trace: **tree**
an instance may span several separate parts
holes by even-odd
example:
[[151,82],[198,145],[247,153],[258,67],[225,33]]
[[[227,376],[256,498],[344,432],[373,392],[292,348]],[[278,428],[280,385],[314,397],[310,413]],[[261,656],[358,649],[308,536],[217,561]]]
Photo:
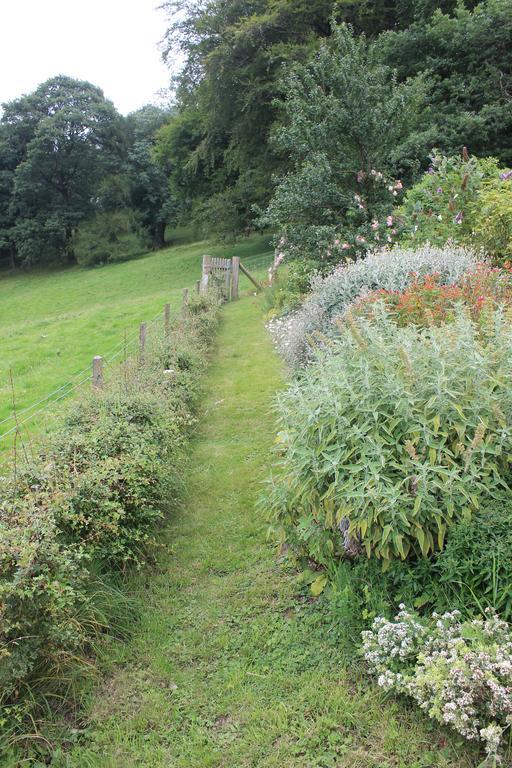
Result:
[[[101,90],[89,83],[60,76],[43,83],[31,94],[4,105],[4,112],[0,127],[1,145],[11,148],[12,191],[8,209],[8,218],[16,223],[8,234],[23,264],[30,265],[39,262],[66,261],[70,262],[74,260],[71,244],[75,228],[93,212],[95,192],[100,182],[119,162],[125,152],[122,120],[111,103],[105,99]],[[2,165],[5,174],[9,161]],[[2,236],[6,237],[5,223]]]
[[207,230],[225,236],[248,229],[253,218],[252,208],[255,203],[265,205],[269,200],[271,174],[286,158],[277,157],[275,148],[269,144],[268,137],[276,116],[274,101],[282,66],[286,63],[307,59],[322,37],[330,34],[330,16],[335,5],[334,0],[215,0],[206,4],[200,0],[186,4],[173,1],[164,3],[170,14],[171,22],[167,35],[167,53],[178,48],[186,59],[178,84],[178,97],[182,119],[171,128],[166,138],[167,156],[174,168],[178,157],[184,169],[178,186],[183,204]]
[[168,165],[155,154],[156,132],[168,122],[172,115],[172,111],[161,109],[152,105],[148,105],[128,116],[127,121],[128,138],[130,146],[128,153],[128,173],[130,181],[130,202],[137,216],[139,225],[147,234],[154,247],[163,247],[165,243],[165,229],[170,220],[176,218],[177,206],[170,193],[168,174],[169,170]]
[[472,153],[481,156],[493,155],[506,165],[512,164],[512,17],[512,0],[485,0],[470,10],[470,4],[457,4],[452,14],[438,10],[427,21],[416,22],[403,31],[389,31],[379,40],[379,50],[384,62],[397,70],[398,77],[402,80],[419,75],[425,75],[431,83],[430,100],[432,114],[436,116],[436,132],[433,145],[448,154],[457,154],[466,144]]
[[290,158],[291,170],[280,178],[268,208],[261,221],[278,233],[281,250],[291,255],[320,260],[335,261],[363,250],[378,237],[388,242],[393,233],[391,215],[393,203],[403,185],[395,177],[412,176],[417,169],[417,160],[429,145],[428,115],[425,111],[426,90],[421,80],[400,84],[396,83],[391,69],[381,64],[374,44],[368,44],[364,36],[357,36],[345,25],[334,26],[332,37],[309,64],[296,66],[282,81],[282,123],[275,131],[275,142]]

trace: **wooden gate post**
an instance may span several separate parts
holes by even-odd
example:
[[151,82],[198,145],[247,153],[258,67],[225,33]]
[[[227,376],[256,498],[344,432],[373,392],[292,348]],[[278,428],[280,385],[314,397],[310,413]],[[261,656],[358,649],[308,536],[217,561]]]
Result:
[[236,301],[239,297],[239,279],[240,261],[240,257],[232,257],[232,278],[231,299]]
[[99,389],[103,388],[103,358],[100,356],[96,356],[93,358],[92,373],[92,384],[93,388]]

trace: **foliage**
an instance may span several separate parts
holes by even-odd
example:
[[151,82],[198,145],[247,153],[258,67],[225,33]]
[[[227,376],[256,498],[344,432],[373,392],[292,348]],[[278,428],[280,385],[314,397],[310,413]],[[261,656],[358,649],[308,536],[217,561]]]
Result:
[[475,619],[470,622],[461,622],[459,611],[432,616],[431,622],[424,622],[402,606],[394,621],[376,618],[371,631],[363,632],[363,650],[370,672],[378,676],[378,682],[381,687],[411,696],[429,716],[441,723],[451,726],[467,739],[478,740],[484,744],[488,756],[496,757],[505,733],[509,729],[512,712],[511,686],[512,682],[512,635],[509,625],[490,612],[484,619]]
[[432,576],[438,580],[446,595],[445,605],[449,604],[466,613],[471,609],[478,613],[491,606],[507,621],[512,620],[512,597],[509,586],[512,582],[512,513],[510,499],[505,496],[483,506],[469,521],[462,521],[450,530],[445,548],[435,560]]
[[344,313],[349,305],[360,296],[376,289],[401,292],[419,276],[439,272],[439,283],[450,285],[456,283],[466,271],[476,267],[477,259],[470,251],[451,246],[437,248],[426,245],[420,248],[396,247],[390,251],[384,250],[372,253],[363,259],[337,267],[326,277],[318,276],[313,279],[310,293],[299,310],[288,319],[279,346],[287,362],[294,366],[302,365],[311,355],[313,350],[311,339],[320,333],[330,337],[336,334],[335,319]]
[[[492,154],[509,163],[510,151],[510,0],[466,0],[463,5],[455,0],[413,0],[376,0],[315,0],[311,2],[292,0],[215,0],[211,2],[166,0],[169,21],[164,48],[168,60],[180,59],[185,63],[176,79],[178,111],[165,131],[171,138],[166,147],[173,193],[178,196],[183,214],[192,215],[199,230],[215,231],[226,238],[253,227],[252,205],[263,211],[272,195],[272,174],[277,175],[283,188],[279,205],[307,209],[307,201],[286,188],[286,173],[297,174],[296,161],[304,164],[303,178],[314,177],[307,189],[311,206],[317,196],[330,210],[341,202],[322,193],[322,175],[330,191],[353,200],[355,173],[373,168],[391,178],[405,163],[407,181],[426,165],[426,152],[436,145],[449,154],[459,151],[464,141],[479,155]],[[366,161],[356,165],[347,185],[328,176],[328,167],[315,169],[315,156],[307,168],[309,149],[298,158],[289,156],[288,145],[277,145],[269,139],[281,126],[283,115],[278,102],[283,96],[282,78],[297,66],[312,64],[321,45],[332,43],[333,29],[348,23],[362,49],[368,39],[376,67],[389,72],[396,83],[395,93],[410,78],[409,91],[422,91],[428,81],[428,93],[421,101],[426,110],[419,130],[413,130],[406,142],[389,143],[390,133],[409,119],[414,121],[416,109],[394,109],[385,102],[360,101],[361,81],[369,74],[365,67],[349,86],[347,104],[336,105],[340,112],[353,111],[347,133],[350,139],[352,125],[361,127],[363,120],[379,124],[375,142],[366,126],[359,132]],[[321,231],[327,225],[315,211],[302,210],[310,225],[318,227],[317,237],[325,252],[338,233]],[[350,234],[366,238],[360,209],[353,205],[348,208],[352,218]],[[332,149],[344,142],[344,132],[333,113],[330,117]],[[368,96],[373,84],[371,71],[364,95]],[[273,217],[284,216],[284,211],[272,210]],[[375,155],[385,158],[381,165],[375,160]],[[360,105],[354,112],[353,105],[358,98]],[[329,72],[322,83],[330,84]],[[333,173],[338,169],[338,151]],[[350,242],[342,233],[341,242]]]
[[452,325],[419,329],[414,326],[399,328],[382,308],[374,321],[351,318],[339,325],[339,337],[328,354],[323,353],[278,399],[279,443],[278,470],[268,495],[271,515],[280,540],[289,540],[305,555],[324,564],[361,550],[382,560],[385,568],[394,557],[427,556],[442,549],[448,528],[461,519],[470,519],[485,498],[494,498],[507,484],[509,472],[511,397],[507,382],[512,361],[512,337],[509,322],[500,310],[489,313],[484,330],[460,310]]
[[415,278],[403,292],[380,289],[361,297],[348,307],[347,312],[357,316],[372,317],[375,308],[383,302],[398,325],[402,326],[412,323],[419,326],[436,325],[453,321],[456,313],[456,308],[462,305],[466,307],[474,319],[485,321],[485,317],[481,318],[482,313],[503,304],[510,304],[512,297],[512,276],[509,269],[493,268],[482,262],[474,271],[467,271],[455,285],[440,285],[440,276],[436,273]]
[[432,117],[435,123],[435,136],[431,144],[448,154],[457,154],[465,143],[477,156],[494,156],[507,165],[512,164],[512,112],[510,105],[512,74],[512,51],[509,44],[512,33],[512,0],[483,0],[477,3],[455,3],[451,8],[438,3],[429,4],[431,13],[402,30],[389,28],[380,38],[378,45],[383,61],[396,70],[399,82],[411,77],[427,75],[431,84],[429,99]]
[[512,619],[512,602],[510,593],[512,544],[510,532],[511,519],[510,498],[505,494],[489,502],[485,501],[469,520],[463,520],[451,527],[447,533],[444,550],[429,558],[411,558],[406,561],[394,561],[384,573],[378,561],[361,557],[342,561],[330,569],[331,585],[329,597],[330,611],[336,621],[346,625],[347,632],[341,632],[341,638],[352,653],[358,644],[358,632],[367,628],[376,616],[392,618],[401,602],[412,606],[423,615],[432,609],[441,612],[456,609],[468,620],[479,616],[488,608],[496,610],[505,621]]
[[85,600],[86,562],[80,549],[70,550],[60,538],[55,517],[50,510],[45,515],[29,494],[25,497],[17,495],[14,488],[3,485],[0,507],[0,704],[16,701],[22,693],[21,689],[44,657],[48,659],[56,659],[76,651],[84,639],[81,625],[75,620]]
[[13,246],[24,265],[73,260],[70,244],[74,229],[92,212],[94,195],[98,185],[122,154],[123,140],[121,119],[110,102],[105,99],[102,91],[91,84],[59,76],[43,83],[33,93],[4,105],[0,128],[0,144],[5,148],[0,153],[1,170],[11,176],[9,196],[4,197],[4,204],[7,208],[7,231],[0,238]]
[[[422,179],[407,192],[404,202],[397,212],[397,217],[401,230],[401,238],[410,244],[430,243],[441,246],[449,240],[474,246],[476,242],[486,254],[496,256],[499,248],[496,237],[501,238],[501,247],[506,242],[507,230],[497,235],[496,225],[507,220],[506,205],[508,185],[500,175],[498,164],[494,158],[479,159],[464,152],[461,156],[446,157],[438,153],[432,155],[429,169]],[[483,215],[480,197],[485,188],[487,199],[487,212]],[[495,221],[486,228],[485,219],[493,210]],[[475,230],[481,230],[478,238],[474,237]],[[489,238],[484,237],[486,231]]]
[[473,243],[491,256],[495,262],[502,263],[512,260],[512,170],[501,174],[501,183],[496,180],[488,181],[484,183],[476,201],[470,207],[470,213],[472,224],[471,239]]
[[147,250],[148,243],[143,240],[134,230],[133,217],[128,209],[123,210],[99,212],[78,227],[72,241],[73,253],[78,264],[82,266],[91,266],[126,260]]
[[282,249],[289,256],[332,262],[364,252],[379,239],[392,243],[397,234],[392,221],[393,204],[402,188],[402,182],[391,177],[395,174],[410,171],[419,146],[426,147],[428,140],[422,106],[426,92],[421,82],[397,84],[391,70],[381,64],[372,45],[354,35],[347,26],[334,27],[330,42],[322,46],[312,61],[293,68],[283,81],[282,122],[275,135],[277,146],[291,159],[292,167],[280,180],[261,223],[272,228],[286,242]]
[[128,174],[130,186],[130,203],[135,213],[139,227],[153,246],[162,248],[165,244],[165,228],[170,223],[176,223],[177,205],[170,192],[168,177],[171,169],[155,155],[156,136],[158,131],[171,118],[172,112],[148,105],[129,115],[127,119],[127,129],[129,145],[128,158]]
[[93,637],[104,628],[94,619],[98,598],[90,587],[97,570],[108,576],[132,564],[140,567],[156,544],[153,535],[159,520],[176,508],[182,487],[185,440],[194,421],[193,410],[197,397],[198,380],[206,365],[206,348],[214,328],[218,304],[217,297],[191,298],[189,314],[179,316],[171,337],[150,340],[143,360],[126,360],[101,392],[85,394],[70,406],[59,428],[26,466],[19,462],[12,482],[2,488],[0,512],[0,644],[2,695],[1,703],[6,709],[2,724],[31,710],[35,681],[48,678],[55,689],[65,686],[64,662],[84,665]]
[[273,314],[282,315],[297,309],[309,291],[312,276],[318,271],[317,264],[315,261],[300,260],[295,260],[290,262],[286,268],[280,270],[275,278],[275,282],[271,289],[267,292],[267,296],[271,304]]

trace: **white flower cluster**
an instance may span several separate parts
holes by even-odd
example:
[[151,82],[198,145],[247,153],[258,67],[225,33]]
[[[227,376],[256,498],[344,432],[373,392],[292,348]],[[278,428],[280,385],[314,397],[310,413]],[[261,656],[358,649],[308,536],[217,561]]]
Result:
[[464,738],[482,741],[489,756],[497,755],[504,732],[512,725],[512,631],[508,624],[489,611],[484,619],[463,622],[458,611],[441,615],[433,614],[431,622],[424,622],[400,605],[400,611],[392,622],[380,617],[374,620],[372,630],[363,633],[363,650],[370,672],[375,675],[381,687],[411,696],[429,716],[456,729]]

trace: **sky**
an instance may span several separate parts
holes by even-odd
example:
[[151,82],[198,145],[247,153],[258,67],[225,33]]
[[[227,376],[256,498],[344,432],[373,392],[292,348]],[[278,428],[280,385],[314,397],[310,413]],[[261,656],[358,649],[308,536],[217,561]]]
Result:
[[166,28],[165,13],[157,8],[162,0],[0,0],[0,104],[34,90],[38,84],[58,74],[64,74],[78,79],[87,80],[100,87],[121,113],[126,114],[148,103],[158,101],[157,91],[169,87],[170,71],[162,62],[158,46]]

